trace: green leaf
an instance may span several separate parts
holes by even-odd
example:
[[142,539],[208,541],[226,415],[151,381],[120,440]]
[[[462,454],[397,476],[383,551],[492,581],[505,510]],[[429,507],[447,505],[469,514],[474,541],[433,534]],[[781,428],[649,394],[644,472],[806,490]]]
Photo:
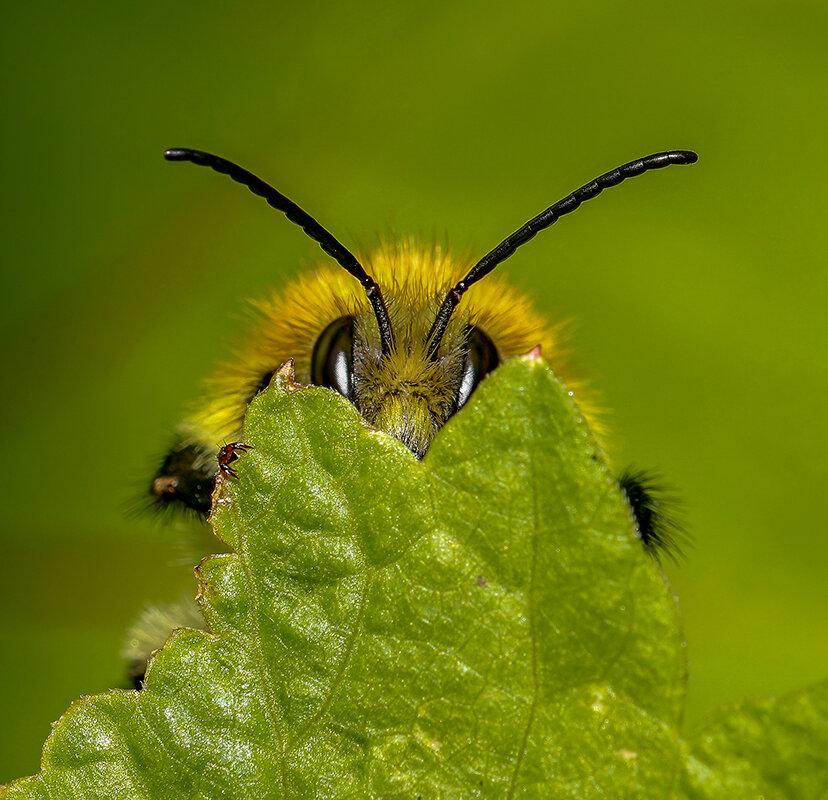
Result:
[[741,702],[720,712],[706,722],[690,739],[692,754],[688,759],[684,790],[687,797],[695,799],[720,798],[798,798],[802,800],[828,797],[828,682],[775,700]]
[[68,710],[45,744],[41,775],[12,784],[4,798],[407,798],[499,798],[672,797],[683,772],[683,749],[676,732],[683,702],[685,668],[680,630],[672,597],[635,537],[628,509],[590,433],[565,389],[540,360],[516,359],[497,369],[439,435],[425,459],[419,462],[397,441],[367,428],[351,405],[327,389],[296,390],[279,380],[251,404],[243,438],[255,447],[238,464],[239,479],[221,485],[212,521],[217,534],[233,552],[206,558],[198,568],[200,604],[210,632],[180,628],[152,660],[142,692],[120,691],[80,700]]

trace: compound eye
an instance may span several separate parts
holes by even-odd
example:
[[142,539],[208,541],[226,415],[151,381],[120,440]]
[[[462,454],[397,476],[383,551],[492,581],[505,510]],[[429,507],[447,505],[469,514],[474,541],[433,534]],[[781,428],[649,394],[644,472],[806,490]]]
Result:
[[350,317],[341,317],[326,327],[317,340],[313,352],[311,362],[311,379],[313,384],[333,389],[350,400],[352,395],[353,355],[352,357],[354,319]]
[[491,339],[479,328],[471,327],[468,336],[468,355],[458,395],[457,408],[461,408],[467,401],[480,381],[490,372],[497,367],[500,362],[497,350]]

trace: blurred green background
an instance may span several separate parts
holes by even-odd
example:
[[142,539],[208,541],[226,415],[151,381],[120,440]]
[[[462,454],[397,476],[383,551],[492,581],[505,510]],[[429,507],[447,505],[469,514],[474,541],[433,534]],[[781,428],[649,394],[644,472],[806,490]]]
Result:
[[684,564],[666,566],[684,615],[690,666],[687,723],[732,698],[784,692],[828,675],[824,490],[828,476],[826,294],[828,166],[821,149],[828,136],[827,6],[821,2],[688,3],[477,2],[245,4],[229,7],[210,0],[196,4],[6,3],[2,33],[5,128],[2,142],[4,391],[0,614],[0,781],[35,771],[49,726],[73,699],[123,682],[118,651],[125,629],[144,602],[172,600],[195,587],[181,526],[125,515],[125,504],[143,490],[177,420],[227,340],[244,330],[244,302],[322,257],[316,245],[241,188],[200,168],[164,163],[160,152],[170,146],[195,146],[231,157],[271,180],[349,244],[372,243],[378,233],[416,233],[482,254],[524,221],[590,178],[636,156],[673,147],[698,149],[699,165],[645,176],[609,193],[521,249],[505,269],[551,316],[574,318],[577,360],[611,407],[617,462],[659,468],[681,495],[695,542]]

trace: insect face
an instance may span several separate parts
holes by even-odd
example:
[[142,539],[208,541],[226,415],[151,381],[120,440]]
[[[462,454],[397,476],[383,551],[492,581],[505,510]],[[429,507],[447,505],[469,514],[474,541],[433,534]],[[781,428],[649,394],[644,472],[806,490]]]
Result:
[[437,431],[468,400],[478,383],[502,360],[525,352],[540,343],[558,371],[573,381],[566,363],[560,325],[548,325],[521,294],[496,278],[484,284],[453,317],[435,354],[429,354],[427,337],[446,288],[463,276],[464,265],[437,247],[426,250],[411,241],[382,246],[364,261],[383,286],[394,339],[385,353],[373,308],[358,285],[340,270],[325,266],[301,278],[286,290],[256,304],[260,316],[254,334],[238,348],[234,360],[222,366],[209,383],[206,402],[197,407],[183,429],[183,441],[196,442],[238,437],[249,400],[268,385],[277,366],[292,357],[297,381],[334,389],[353,403],[369,424],[400,439],[418,456],[423,456]]
[[[688,150],[660,153],[623,165],[581,187],[522,226],[471,267],[437,247],[423,248],[410,241],[384,245],[360,260],[297,205],[251,173],[224,159],[199,151],[179,149],[166,152],[168,160],[184,160],[209,167],[242,183],[302,228],[337,263],[300,278],[287,292],[256,304],[260,313],[259,328],[210,382],[206,398],[181,428],[180,437],[153,480],[152,493],[158,505],[179,504],[205,514],[216,473],[212,442],[238,438],[248,402],[268,385],[278,366],[294,358],[297,381],[331,388],[351,401],[370,425],[401,440],[418,458],[423,456],[441,427],[465,404],[480,381],[503,361],[539,346],[553,370],[577,396],[580,408],[598,430],[591,403],[567,366],[560,323],[552,326],[535,313],[529,300],[494,277],[467,291],[536,234],[605,189],[651,169],[696,162],[696,155]],[[237,441],[219,451],[219,470],[233,476],[232,464],[246,446]],[[621,488],[636,497],[634,480]]]
[[[376,322],[370,308],[334,320],[318,337],[311,356],[311,379],[314,384],[332,388],[353,402],[369,424],[398,438],[419,457],[423,456],[436,433],[467,400],[481,379],[499,363],[498,351],[491,339],[466,312],[454,320],[444,336],[436,358],[428,351],[428,335],[436,310],[436,295],[420,291],[409,280],[403,292],[388,292],[388,303],[394,338],[389,352],[383,353]],[[416,245],[401,248],[410,277],[427,278],[409,265],[417,259],[425,265],[429,259],[415,253]],[[432,252],[432,274],[440,274],[439,254]]]

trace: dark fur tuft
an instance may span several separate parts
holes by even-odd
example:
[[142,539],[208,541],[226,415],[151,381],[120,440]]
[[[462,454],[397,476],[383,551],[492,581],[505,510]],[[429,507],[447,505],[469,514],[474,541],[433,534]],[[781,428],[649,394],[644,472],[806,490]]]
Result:
[[665,493],[665,489],[658,477],[649,475],[643,471],[627,468],[618,479],[618,484],[629,504],[636,523],[636,529],[646,551],[658,561],[664,553],[675,562],[684,555],[681,546],[689,542],[689,536],[675,516],[678,502],[675,498]]
[[193,444],[177,444],[170,449],[156,473],[149,487],[149,495],[154,506],[161,509],[170,507],[187,508],[202,518],[206,518],[211,508],[211,497],[215,484],[217,469],[214,452],[208,450],[202,446]]

